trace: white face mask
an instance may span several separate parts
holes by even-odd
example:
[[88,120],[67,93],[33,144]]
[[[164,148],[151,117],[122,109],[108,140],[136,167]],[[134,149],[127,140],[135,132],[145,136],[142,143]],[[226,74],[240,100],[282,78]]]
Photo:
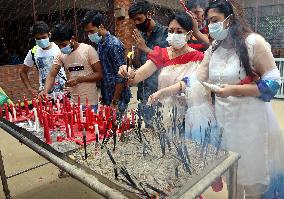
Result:
[[209,31],[210,36],[214,39],[217,40],[224,40],[228,35],[229,31],[229,27],[226,29],[224,29],[224,22],[231,16],[228,16],[223,22],[219,22],[211,24],[208,25]]
[[166,40],[168,41],[169,45],[176,49],[180,49],[181,48],[187,44],[186,38],[186,34],[180,34],[172,33],[168,33],[168,36]]

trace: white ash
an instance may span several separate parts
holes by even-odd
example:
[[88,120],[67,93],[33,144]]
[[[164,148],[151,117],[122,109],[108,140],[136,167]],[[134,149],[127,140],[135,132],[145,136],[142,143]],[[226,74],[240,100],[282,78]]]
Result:
[[[55,149],[55,150],[59,152],[64,153],[80,148],[80,146],[74,142],[68,140],[64,140],[61,142],[57,142],[57,136],[59,136],[63,138],[66,138],[66,133],[62,131],[58,130],[54,130],[56,131],[50,131],[50,135],[52,143],[52,144],[49,145]],[[31,133],[40,139],[40,140],[45,141],[44,134],[44,130],[41,126],[39,131],[35,131],[33,122],[22,122],[15,124],[18,125],[20,127],[24,128]]]
[[[131,131],[125,142],[118,142],[115,151],[113,151],[113,139],[109,140],[107,147],[111,152],[116,162],[116,168],[118,169],[119,175],[118,179],[115,179],[114,172],[114,167],[107,153],[105,148],[101,150],[101,147],[93,142],[87,147],[88,159],[84,160],[84,149],[77,151],[69,157],[75,160],[80,164],[84,165],[114,182],[126,188],[126,190],[140,194],[139,192],[126,184],[122,179],[127,181],[120,171],[123,165],[127,170],[140,189],[143,189],[138,185],[141,181],[149,194],[154,194],[156,193],[144,185],[147,183],[159,189],[170,195],[178,191],[183,185],[187,184],[193,176],[202,173],[208,164],[219,159],[227,153],[224,151],[219,151],[216,156],[216,148],[212,146],[208,146],[205,158],[201,156],[201,146],[192,141],[188,140],[184,141],[188,149],[191,164],[190,165],[191,174],[185,170],[183,163],[174,156],[178,156],[175,147],[171,145],[171,152],[167,146],[165,156],[162,156],[161,148],[158,137],[156,137],[154,132],[144,129],[143,132],[146,138],[149,142],[151,149],[146,151],[146,155],[143,156],[143,144],[139,142],[135,133]],[[178,177],[176,177],[176,168],[178,168]]]

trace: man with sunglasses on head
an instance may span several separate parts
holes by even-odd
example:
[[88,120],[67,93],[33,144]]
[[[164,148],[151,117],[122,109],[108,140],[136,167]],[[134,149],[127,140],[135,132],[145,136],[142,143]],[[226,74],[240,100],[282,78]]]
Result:
[[[146,63],[147,59],[147,54],[152,51],[155,46],[163,47],[167,47],[168,43],[166,39],[168,35],[167,27],[160,24],[152,18],[152,7],[148,1],[140,0],[142,1],[137,1],[132,4],[131,5],[128,11],[129,16],[133,21],[136,27],[133,33],[133,38],[136,44],[138,50],[139,60],[140,64],[136,64],[140,66]],[[153,127],[152,120],[154,114],[154,110],[151,106],[147,106],[147,102],[150,95],[157,91],[158,87],[158,71],[152,75],[148,78],[142,82],[138,83],[138,88],[137,97],[140,102],[138,105],[138,110],[139,116],[143,117],[145,124],[145,126],[150,128]]]
[[[34,95],[43,90],[45,85],[46,79],[51,69],[53,62],[55,58],[60,52],[59,48],[54,42],[50,42],[50,38],[51,34],[48,26],[45,22],[41,21],[37,21],[31,28],[31,34],[35,40],[36,44],[28,53],[24,61],[24,64],[20,71],[20,76],[27,89],[30,93]],[[50,93],[53,93],[57,95],[61,95],[65,84],[66,78],[63,68],[61,68],[57,75],[50,91]],[[34,65],[39,73],[39,88],[38,90],[32,87],[28,74],[30,70]]]

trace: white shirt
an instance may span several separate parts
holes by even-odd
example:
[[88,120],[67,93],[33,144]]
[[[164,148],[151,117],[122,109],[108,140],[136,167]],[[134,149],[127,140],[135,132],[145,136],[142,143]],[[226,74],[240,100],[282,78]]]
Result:
[[[56,56],[60,53],[60,49],[59,48],[55,43],[51,43],[52,47],[50,49],[46,50],[43,49],[39,47],[37,47],[34,57],[35,57],[36,67],[38,68],[39,74],[39,90],[43,90],[48,74],[50,71],[54,60]],[[62,91],[64,87],[65,83],[65,82],[60,76],[64,76],[66,80],[66,77],[64,69],[64,68],[61,68],[59,73],[61,73],[62,74],[56,76],[55,81],[55,83],[52,90],[50,91],[58,92]],[[32,58],[31,50],[30,49],[25,59],[24,62],[25,65],[31,67],[35,66],[35,64]]]

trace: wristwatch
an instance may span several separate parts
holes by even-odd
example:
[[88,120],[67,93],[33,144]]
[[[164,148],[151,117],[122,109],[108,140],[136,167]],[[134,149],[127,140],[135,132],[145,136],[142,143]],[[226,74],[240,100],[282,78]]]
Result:
[[117,106],[119,101],[114,99],[112,101],[112,105]]

